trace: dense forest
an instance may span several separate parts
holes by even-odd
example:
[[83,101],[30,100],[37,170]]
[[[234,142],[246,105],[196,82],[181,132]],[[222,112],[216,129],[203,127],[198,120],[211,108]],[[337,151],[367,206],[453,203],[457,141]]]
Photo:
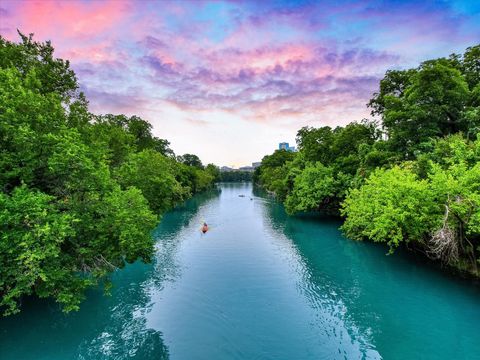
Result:
[[388,244],[390,254],[402,245],[464,272],[479,276],[480,248],[480,44],[467,49],[464,54],[426,61],[414,69],[388,71],[380,82],[378,91],[368,103],[373,120],[364,120],[333,129],[327,126],[319,128],[305,127],[298,131],[296,139],[299,151],[295,153],[279,150],[263,158],[261,166],[255,171],[254,180],[281,200],[290,214],[312,211],[318,211],[344,217],[342,228],[347,237],[357,240],[369,240]]
[[239,182],[252,181],[253,172],[251,171],[247,171],[235,170],[233,171],[222,171],[220,172],[218,177],[218,181],[223,182]]
[[196,193],[210,187],[219,175],[215,165],[203,166],[199,158],[191,153],[176,157],[167,141],[153,136],[151,124],[137,116],[111,115],[95,115],[89,112],[87,99],[79,90],[77,78],[68,61],[53,57],[54,50],[49,42],[41,43],[34,41],[31,36],[20,34],[21,41],[16,43],[0,38],[0,312],[6,315],[18,312],[22,298],[29,295],[52,298],[63,306],[64,311],[78,309],[86,288],[103,284],[108,292],[108,275],[113,271],[137,260],[150,261],[154,248],[151,233],[163,212]]

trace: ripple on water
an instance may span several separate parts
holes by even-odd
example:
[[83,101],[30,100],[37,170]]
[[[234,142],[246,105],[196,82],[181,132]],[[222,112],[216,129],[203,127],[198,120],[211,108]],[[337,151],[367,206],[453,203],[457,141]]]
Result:
[[[246,184],[224,184],[219,191],[201,194],[164,216],[154,235],[157,241],[155,259],[151,265],[133,264],[114,274],[112,297],[103,297],[100,291],[91,291],[80,312],[66,316],[59,311],[56,305],[46,301],[26,301],[23,313],[13,318],[0,320],[0,358],[33,360],[88,359],[209,359],[300,359],[475,359],[480,341],[476,327],[480,314],[478,286],[448,278],[402,254],[386,258],[385,249],[374,244],[353,242],[342,238],[338,230],[338,221],[326,218],[288,217],[278,203],[255,190],[251,201],[252,187]],[[212,229],[203,236],[199,230],[204,220]]]

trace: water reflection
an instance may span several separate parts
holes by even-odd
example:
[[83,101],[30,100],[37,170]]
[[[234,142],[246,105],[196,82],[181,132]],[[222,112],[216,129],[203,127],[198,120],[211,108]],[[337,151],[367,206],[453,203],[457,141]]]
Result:
[[[479,358],[476,348],[480,339],[475,332],[473,318],[480,319],[480,288],[476,282],[451,277],[401,249],[393,256],[386,256],[387,248],[381,244],[351,241],[343,238],[338,231],[339,221],[328,217],[308,216],[287,217],[282,206],[271,200],[263,202],[267,213],[265,217],[277,234],[274,238],[278,239],[283,234],[295,248],[298,258],[292,262],[301,278],[297,286],[321,318],[326,311],[327,324],[324,320],[319,321],[320,325],[328,330],[329,336],[338,337],[337,327],[346,329],[353,343],[358,343],[363,357],[370,358],[383,357],[389,359],[421,358],[430,359],[468,359]],[[460,341],[453,335],[459,331],[464,335]],[[340,342],[338,346],[344,349],[345,342]]]
[[163,332],[147,327],[147,315],[152,306],[150,296],[153,288],[161,290],[163,281],[171,281],[178,275],[177,266],[173,260],[177,245],[175,241],[177,233],[187,226],[203,204],[218,196],[220,190],[216,189],[195,197],[170,213],[165,215],[160,226],[155,230],[154,235],[158,241],[156,258],[152,264],[135,263],[113,274],[112,281],[114,285],[111,296],[105,297],[99,289],[89,291],[80,311],[64,315],[56,304],[50,301],[31,298],[25,300],[20,314],[0,319],[0,356],[1,360],[18,359],[27,360],[86,359],[169,359],[169,351],[163,340]]
[[[290,254],[286,261],[298,276],[297,283],[298,291],[305,296],[311,306],[315,322],[314,326],[320,330],[322,336],[332,340],[331,345],[336,347],[335,353],[350,359],[381,359],[380,354],[376,351],[371,327],[363,327],[355,322],[355,318],[351,316],[350,306],[358,294],[358,288],[354,285],[356,281],[352,281],[346,286],[342,286],[329,276],[331,269],[322,269],[322,264],[329,265],[322,261],[326,254],[320,253],[309,247],[319,245],[314,242],[321,241],[321,237],[330,237],[332,230],[335,238],[339,232],[333,228],[319,234],[317,227],[315,233],[310,233],[305,225],[310,222],[319,222],[318,216],[312,216],[306,215],[294,218],[287,216],[283,208],[271,197],[261,203],[263,204],[265,215],[266,228],[270,228],[273,233],[271,237],[282,250],[283,254]],[[317,241],[299,241],[299,236],[302,232],[307,239]],[[260,190],[255,190],[254,194],[265,198],[265,194]],[[326,217],[325,220],[332,222],[332,218]],[[348,303],[343,299],[349,299]],[[344,267],[349,265],[345,262]],[[333,220],[335,224],[339,221]]]
[[[64,316],[52,302],[29,299],[19,316],[0,320],[0,359],[7,359],[173,359],[177,360],[270,359],[407,359],[474,359],[479,338],[474,319],[480,319],[479,287],[457,280],[451,281],[441,273],[420,265],[400,253],[392,257],[385,257],[386,248],[374,244],[348,241],[338,232],[339,221],[330,218],[288,217],[281,206],[263,193],[252,189],[250,184],[222,184],[221,188],[198,196],[166,215],[155,232],[157,252],[153,264],[135,263],[113,275],[114,288],[111,297],[102,296],[99,290],[91,291],[80,312]],[[205,236],[199,230],[204,220],[212,226]]]

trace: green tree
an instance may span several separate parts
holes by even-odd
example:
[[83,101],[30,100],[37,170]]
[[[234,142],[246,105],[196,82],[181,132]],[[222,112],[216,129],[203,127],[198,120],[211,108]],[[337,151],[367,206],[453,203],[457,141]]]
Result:
[[243,182],[252,181],[253,173],[254,172],[249,171],[245,171],[235,170],[233,171],[224,171],[220,172],[219,181],[224,182]]
[[380,83],[380,92],[375,94],[369,105],[372,109],[372,114],[380,116],[389,139],[389,144],[393,150],[401,154],[403,158],[414,159],[421,147],[433,137],[438,137],[460,132],[468,133],[473,126],[479,126],[478,113],[472,104],[475,97],[471,92],[478,83],[478,74],[478,50],[476,46],[468,49],[463,57],[453,56],[449,59],[439,59],[426,61],[417,68],[404,71],[389,71]]
[[325,164],[329,164],[332,160],[334,156],[332,152],[332,147],[334,140],[334,134],[331,128],[327,126],[319,128],[304,127],[299,130],[296,137],[296,142],[300,151],[303,153],[306,161],[319,161]]
[[338,211],[340,201],[343,197],[347,187],[343,182],[348,182],[349,177],[341,173],[335,174],[332,167],[328,167],[319,162],[312,164],[308,164],[295,178],[292,192],[286,198],[285,204],[287,212],[291,214],[298,212],[302,212],[315,210],[319,211],[334,212]]
[[178,157],[178,161],[186,165],[196,167],[202,169],[203,169],[203,165],[201,161],[197,155],[191,154],[185,154],[183,155]]
[[262,159],[261,166],[256,169],[252,178],[266,189],[276,194],[280,200],[284,200],[289,191],[288,182],[286,181],[289,170],[288,163],[294,159],[297,154],[289,151],[283,150],[277,150],[271,155],[266,156]]
[[464,75],[466,80],[469,85],[469,88],[472,90],[480,84],[480,45],[476,45],[466,49],[461,62],[461,70]]
[[401,244],[405,242],[414,241],[420,242],[424,241],[426,235],[439,225],[440,220],[438,206],[426,180],[419,180],[415,174],[407,168],[395,167],[389,170],[377,170],[369,177],[361,188],[351,190],[343,203],[341,214],[346,218],[342,228],[349,238],[357,240],[369,239],[376,242],[385,242],[389,245],[391,253]]
[[124,115],[117,115],[107,114],[107,115],[96,116],[96,123],[109,125],[109,126],[123,129],[126,133],[134,139],[134,145],[138,151],[149,149],[155,150],[165,156],[175,156],[169,146],[170,144],[167,140],[158,138],[152,135],[152,125],[146,121],[137,116],[128,117]]
[[188,194],[188,190],[183,188],[181,184],[176,180],[172,162],[162,154],[150,149],[135,153],[130,154],[126,162],[121,165],[116,173],[117,181],[125,188],[132,186],[139,188],[147,200],[151,209],[158,213],[165,211],[171,208],[179,202],[185,199]]
[[379,90],[369,102],[372,115],[381,119],[382,129],[373,121],[364,121],[333,129],[326,127],[317,128],[305,127],[297,132],[298,154],[276,153],[263,158],[261,166],[254,172],[254,181],[277,196],[284,204],[290,214],[307,211],[337,212],[345,217],[343,229],[347,236],[358,240],[367,239],[388,244],[392,253],[397,246],[406,245],[457,268],[479,275],[478,267],[480,246],[479,221],[480,165],[480,44],[467,49],[463,55],[453,54],[449,57],[425,61],[418,68],[405,70],[389,70],[380,82]]
[[220,170],[216,165],[210,163],[205,167],[205,171],[213,177],[213,181],[218,182],[216,181],[220,181],[220,175],[221,177]]
[[[78,92],[76,78],[67,61],[54,58],[51,43],[35,43],[31,37],[22,36],[22,42],[18,44],[0,38],[0,311],[9,314],[19,311],[18,304],[23,296],[33,295],[53,298],[67,311],[78,309],[86,288],[102,283],[108,284],[108,276],[112,271],[136,260],[149,261],[154,250],[151,232],[158,219],[149,206],[157,213],[167,210],[192,193],[210,187],[215,176],[212,169],[204,170],[177,162],[168,146],[168,141],[154,137],[151,132],[151,125],[141,118],[118,115],[93,116],[88,110],[88,102],[84,95]],[[183,173],[187,174],[185,184],[176,180]]]
[[[0,307],[4,308],[5,315],[18,312],[18,301],[22,296],[31,294],[37,289],[45,288],[52,283],[59,285],[54,296],[61,302],[66,291],[64,283],[58,284],[58,278],[72,275],[64,272],[61,245],[70,237],[74,235],[72,224],[76,219],[70,215],[58,211],[54,204],[54,197],[45,194],[28,188],[24,185],[15,188],[11,195],[0,193]],[[43,295],[50,295],[49,292],[39,291]]]
[[346,217],[343,229],[349,237],[360,240],[365,239],[388,243],[391,251],[402,244],[412,243],[414,247],[423,251],[431,258],[441,260],[450,265],[479,275],[478,267],[480,239],[480,137],[473,143],[458,134],[432,142],[433,148],[416,162],[403,164],[403,168],[396,166],[391,169],[375,171],[359,189],[351,190],[343,205],[342,214]]
[[71,100],[77,96],[78,83],[74,72],[70,67],[69,61],[53,57],[54,49],[49,40],[44,43],[33,41],[33,34],[27,36],[18,31],[21,40],[20,44],[13,43],[0,36],[0,68],[4,69],[11,68],[15,68],[24,79],[34,72],[38,83],[37,90],[43,95],[54,93],[64,101]]

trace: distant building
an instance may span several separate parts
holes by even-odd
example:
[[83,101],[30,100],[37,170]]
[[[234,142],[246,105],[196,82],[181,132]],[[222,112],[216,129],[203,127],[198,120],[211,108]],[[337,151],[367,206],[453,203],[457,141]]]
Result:
[[279,145],[278,149],[281,150],[292,151],[292,152],[296,151],[296,149],[295,147],[291,147],[290,148],[289,143],[285,142],[281,142],[283,143],[279,143]]
[[234,170],[235,169],[226,166],[222,166],[220,169],[220,171],[225,172],[229,172]]

